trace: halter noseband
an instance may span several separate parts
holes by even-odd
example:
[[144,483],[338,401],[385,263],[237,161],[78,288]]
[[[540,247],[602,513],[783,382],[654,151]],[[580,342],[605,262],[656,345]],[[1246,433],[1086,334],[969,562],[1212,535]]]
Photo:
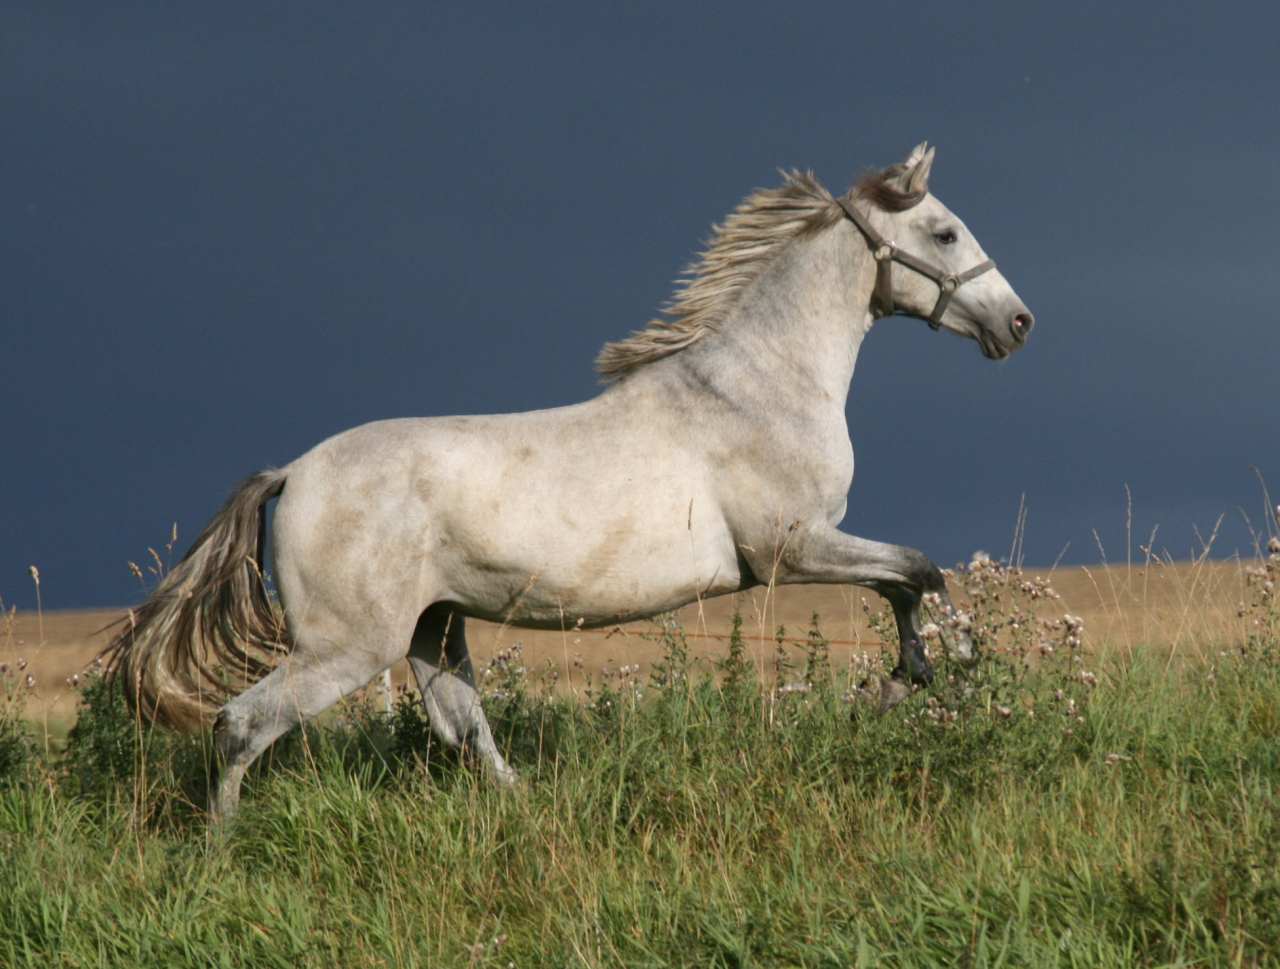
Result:
[[895,312],[893,293],[892,264],[898,262],[935,282],[939,288],[939,296],[928,318],[928,325],[935,330],[941,328],[941,318],[959,286],[996,267],[995,262],[989,259],[959,274],[948,273],[921,259],[899,249],[875,230],[866,218],[845,197],[838,197],[837,201],[847,218],[855,225],[865,238],[877,264],[877,275],[873,299],[882,314],[891,315]]

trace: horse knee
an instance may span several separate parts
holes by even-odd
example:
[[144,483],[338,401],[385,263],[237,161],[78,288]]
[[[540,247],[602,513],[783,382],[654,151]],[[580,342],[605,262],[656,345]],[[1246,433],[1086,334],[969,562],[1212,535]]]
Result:
[[904,572],[912,593],[916,595],[932,592],[942,591],[946,589],[945,579],[939,567],[925,554],[915,549],[904,549],[906,557]]

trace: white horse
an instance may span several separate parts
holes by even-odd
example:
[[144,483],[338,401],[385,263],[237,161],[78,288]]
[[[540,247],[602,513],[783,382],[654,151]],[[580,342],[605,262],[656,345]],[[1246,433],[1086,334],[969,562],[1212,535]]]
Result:
[[[932,676],[919,636],[922,599],[949,606],[942,573],[920,552],[839,532],[855,464],[844,411],[859,347],[875,319],[897,311],[977,341],[987,358],[1002,359],[1025,343],[1033,317],[963,224],[927,190],[934,151],[921,144],[904,162],[864,178],[836,199],[810,173],[786,173],[781,187],[754,192],[728,217],[682,280],[664,319],[602,350],[597,365],[609,386],[595,399],[562,408],[507,415],[401,419],[371,423],[332,437],[282,469],[261,472],[245,481],[108,649],[133,703],[147,715],[181,727],[214,720],[220,771],[209,808],[216,819],[236,810],[243,773],[268,745],[304,718],[314,717],[407,654],[435,733],[448,745],[469,745],[501,783],[515,778],[496,747],[475,689],[464,632],[466,616],[535,628],[596,627],[646,617],[703,598],[774,583],[851,583],[875,589],[893,606],[901,640],[897,690]],[[264,504],[278,495],[272,535],[283,623],[263,587]],[[972,654],[962,623],[951,623],[948,648],[963,660]]]

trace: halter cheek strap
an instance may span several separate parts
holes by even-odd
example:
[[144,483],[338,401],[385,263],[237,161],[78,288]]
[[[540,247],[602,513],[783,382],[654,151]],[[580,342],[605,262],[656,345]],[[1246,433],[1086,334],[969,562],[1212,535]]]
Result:
[[886,240],[852,204],[846,197],[835,199],[847,218],[856,226],[867,241],[877,265],[877,275],[873,297],[873,308],[882,315],[892,315],[895,311],[892,271],[893,262],[897,262],[932,280],[939,288],[939,296],[927,319],[931,328],[937,331],[941,326],[941,320],[952,298],[961,285],[996,267],[995,261],[987,260],[959,274],[945,272],[932,264],[897,248],[893,242]]

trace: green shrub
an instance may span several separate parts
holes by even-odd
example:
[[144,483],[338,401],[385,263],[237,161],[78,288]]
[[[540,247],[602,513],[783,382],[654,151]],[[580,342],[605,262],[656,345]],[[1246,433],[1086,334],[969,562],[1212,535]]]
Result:
[[69,789],[79,792],[100,791],[132,782],[139,765],[140,753],[140,737],[144,729],[142,723],[133,716],[118,685],[98,673],[92,673],[83,677],[75,722],[68,735],[62,760]]
[[15,784],[25,779],[34,764],[37,752],[26,723],[21,717],[29,682],[23,669],[13,669],[7,664],[0,664],[0,786]]

